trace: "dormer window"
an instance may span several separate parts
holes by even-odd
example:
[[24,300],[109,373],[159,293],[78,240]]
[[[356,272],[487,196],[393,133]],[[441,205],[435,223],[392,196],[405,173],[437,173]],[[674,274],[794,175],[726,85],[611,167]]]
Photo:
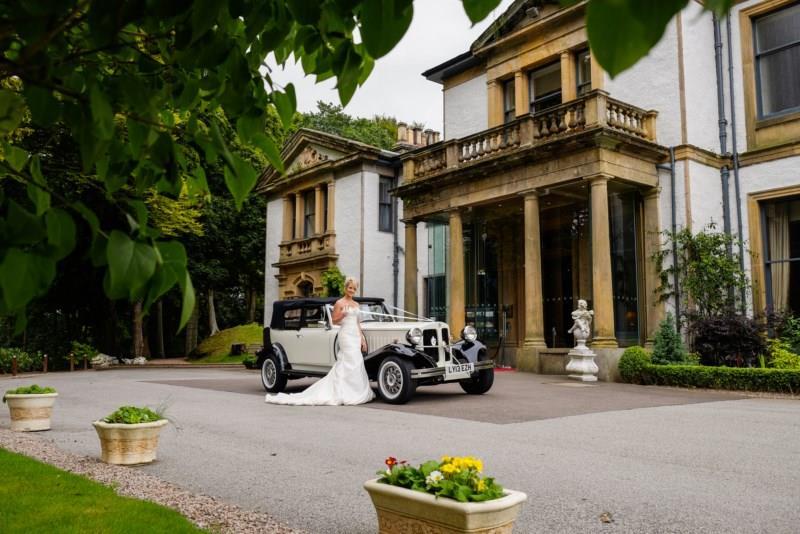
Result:
[[513,78],[504,82],[503,83],[503,104],[504,122],[507,123],[515,119],[516,114],[515,111],[515,83]]
[[531,71],[529,77],[530,107],[531,113],[537,113],[552,108],[561,104],[562,100],[561,77],[561,67],[560,62],[556,62]]
[[591,60],[590,51],[587,49],[578,52],[575,56],[576,62],[576,93],[578,97],[582,96],[591,90]]

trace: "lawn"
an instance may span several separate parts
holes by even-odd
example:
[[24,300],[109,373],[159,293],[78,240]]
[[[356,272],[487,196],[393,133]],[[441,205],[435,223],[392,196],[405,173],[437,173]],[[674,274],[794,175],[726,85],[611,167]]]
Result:
[[198,346],[190,362],[195,363],[240,363],[248,355],[230,356],[231,345],[235,343],[256,344],[262,344],[263,327],[256,323],[252,323],[223,330],[215,335],[205,339]]
[[205,533],[175,511],[155,503],[119,496],[110,488],[80,476],[63,471],[33,459],[0,448],[0,522],[3,534],[43,532],[74,533],[136,533],[140,532],[157,533]]

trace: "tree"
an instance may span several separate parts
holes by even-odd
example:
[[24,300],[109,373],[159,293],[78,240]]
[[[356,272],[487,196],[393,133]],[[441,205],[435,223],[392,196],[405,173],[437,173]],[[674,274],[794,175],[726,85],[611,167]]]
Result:
[[655,334],[654,344],[654,348],[652,356],[652,361],[657,364],[665,364],[680,363],[686,361],[686,350],[683,344],[680,333],[677,328],[673,315],[668,312],[665,317],[660,323],[658,329]]
[[[0,315],[15,316],[17,333],[24,329],[29,305],[52,288],[58,270],[74,250],[92,250],[85,257],[104,270],[104,291],[109,298],[142,301],[143,311],[177,285],[183,293],[181,327],[195,310],[195,296],[183,243],[166,237],[148,223],[148,206],[143,197],[151,190],[177,200],[183,189],[207,194],[208,186],[201,162],[223,165],[224,181],[238,209],[255,185],[260,169],[230,150],[221,133],[220,112],[234,126],[243,143],[256,147],[277,170],[283,169],[277,144],[263,132],[268,109],[275,110],[287,128],[296,110],[294,86],[279,87],[261,67],[270,53],[282,65],[292,56],[319,80],[336,77],[339,97],[344,106],[370,74],[375,60],[387,54],[406,33],[413,15],[413,0],[253,0],[192,2],[59,0],[39,2],[11,0],[0,5],[2,59],[0,69]],[[644,55],[659,40],[668,21],[690,0],[588,0],[587,19],[590,44],[600,64],[614,76]],[[27,113],[36,127],[61,126],[72,139],[81,169],[113,204],[118,216],[102,220],[87,203],[60,194],[53,186],[54,175],[42,169],[47,154],[19,145],[17,129]],[[472,23],[483,20],[500,0],[461,0]],[[27,196],[22,203],[6,194],[9,180],[22,185]],[[705,8],[727,12],[733,0],[706,0]]]
[[294,129],[304,127],[329,133],[368,144],[385,149],[390,149],[397,143],[397,120],[391,117],[376,116],[371,119],[353,117],[343,112],[343,108],[338,105],[317,101],[317,112],[297,114]]

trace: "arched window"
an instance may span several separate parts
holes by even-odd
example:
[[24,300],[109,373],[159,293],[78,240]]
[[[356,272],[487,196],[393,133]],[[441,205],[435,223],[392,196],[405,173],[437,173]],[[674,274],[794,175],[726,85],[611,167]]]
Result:
[[313,290],[313,284],[309,281],[305,280],[300,282],[297,286],[298,290],[298,294],[303,297],[308,297],[312,296]]

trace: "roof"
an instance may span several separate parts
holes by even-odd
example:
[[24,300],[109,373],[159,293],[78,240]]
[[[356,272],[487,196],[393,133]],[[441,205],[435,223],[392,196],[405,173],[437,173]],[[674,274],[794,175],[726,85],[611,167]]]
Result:
[[468,51],[428,70],[422,73],[425,78],[436,83],[443,83],[443,79],[451,77],[472,67],[481,64],[481,60],[473,55],[471,51]]
[[[331,305],[342,297],[307,297],[303,298],[273,301],[273,311],[270,328],[281,329],[284,327],[284,312],[289,310],[314,306]],[[382,303],[385,299],[377,297],[354,297],[353,300],[359,303]]]

